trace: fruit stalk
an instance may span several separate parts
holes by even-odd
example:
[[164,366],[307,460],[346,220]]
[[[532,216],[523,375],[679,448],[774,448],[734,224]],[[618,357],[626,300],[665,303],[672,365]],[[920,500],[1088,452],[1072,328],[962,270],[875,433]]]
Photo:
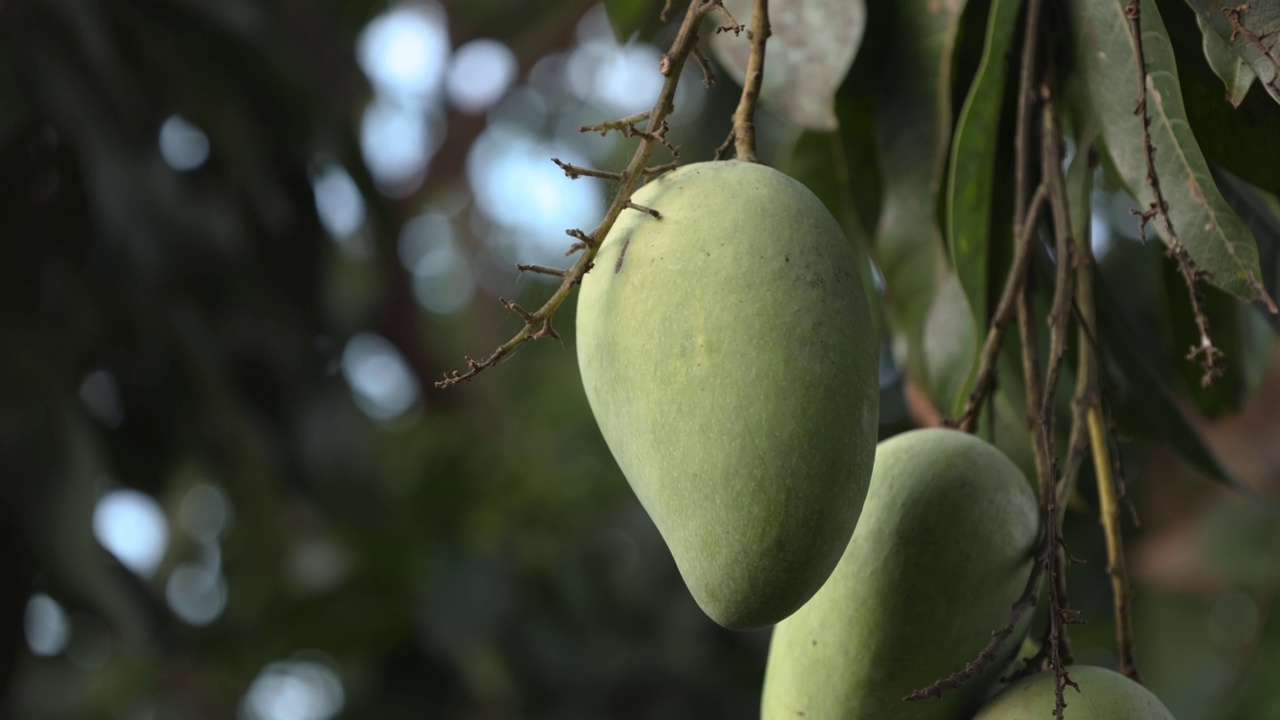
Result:
[[1111,469],[1108,447],[1098,402],[1089,409],[1088,422],[1100,503],[1100,518],[1105,534],[1108,561],[1107,567],[1111,582],[1114,601],[1114,616],[1118,657],[1118,669],[1124,675],[1137,682],[1141,682],[1141,675],[1136,664],[1134,649],[1135,645],[1132,625],[1131,602],[1132,593],[1129,582],[1121,529],[1118,495]]
[[751,48],[743,89],[739,103],[733,117],[733,131],[735,139],[735,151],[738,159],[751,162],[760,162],[756,152],[754,116],[762,85],[767,40],[771,33],[768,11],[768,0],[754,0],[751,24],[748,32]]

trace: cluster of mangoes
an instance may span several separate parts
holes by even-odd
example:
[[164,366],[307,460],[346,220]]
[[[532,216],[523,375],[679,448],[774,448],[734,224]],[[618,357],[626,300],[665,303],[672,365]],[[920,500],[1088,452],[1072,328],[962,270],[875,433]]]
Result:
[[[1002,452],[974,436],[946,429],[916,430],[878,444],[878,342],[856,252],[828,211],[800,182],[760,164],[726,161],[688,165],[642,186],[632,201],[657,213],[628,212],[613,226],[582,285],[578,311],[578,356],[587,398],[613,455],[663,536],[692,595],[708,616],[728,629],[774,626],[762,698],[762,718],[967,720],[1008,720],[1051,716],[1054,688],[1052,676],[1035,676],[1010,687],[980,710],[1012,660],[1013,641],[983,675],[938,699],[906,704],[903,697],[965,666],[1006,621],[1029,576],[1039,535],[1037,503],[1027,478]],[[1082,694],[1069,698],[1069,718],[1154,720],[1172,717],[1149,692],[1119,675],[1095,668],[1075,668]]]

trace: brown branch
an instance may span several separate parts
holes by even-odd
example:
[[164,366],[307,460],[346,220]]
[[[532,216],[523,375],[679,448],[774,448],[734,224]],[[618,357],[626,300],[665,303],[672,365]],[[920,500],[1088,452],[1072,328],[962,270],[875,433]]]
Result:
[[1075,275],[1074,269],[1076,252],[1070,217],[1066,185],[1062,171],[1063,146],[1061,129],[1057,120],[1057,107],[1052,97],[1046,97],[1043,114],[1042,171],[1051,209],[1055,242],[1056,267],[1054,293],[1047,321],[1050,331],[1049,362],[1041,405],[1041,421],[1049,438],[1054,438],[1055,400],[1061,370],[1066,353]]
[[655,166],[651,166],[644,169],[644,175],[647,177],[653,177],[675,169],[680,166],[678,160]]
[[715,32],[718,34],[722,32],[732,32],[738,37],[745,28],[737,22],[724,6],[722,0],[708,0],[713,10],[718,12],[724,19],[726,25],[717,27]]
[[625,206],[626,208],[647,214],[655,218],[660,218],[661,216],[660,212],[655,209],[628,201]]
[[665,0],[663,7],[659,14],[659,20],[664,23],[669,21],[669,13],[673,8],[674,0]]
[[692,52],[693,56],[698,63],[703,73],[704,78],[703,82],[705,87],[710,88],[715,84],[716,76],[713,67],[709,60],[699,47],[695,46]]
[[756,163],[760,162],[756,149],[756,137],[754,119],[763,80],[766,44],[771,32],[768,10],[768,0],[754,0],[751,22],[751,28],[748,34],[751,46],[743,88],[737,108],[733,116],[733,128],[735,139],[735,152],[739,160]]
[[536,264],[525,264],[517,263],[515,266],[518,271],[522,273],[527,271],[536,273],[563,277],[567,274],[567,270],[559,268],[555,268]]
[[1031,124],[1031,107],[1034,97],[1034,75],[1036,64],[1042,0],[1028,0],[1023,36],[1023,50],[1020,66],[1015,135],[1015,181],[1014,236],[1019,236],[1027,218],[1027,206],[1030,195],[1029,167],[1031,152],[1028,147]]
[[714,156],[714,160],[722,160],[728,157],[730,151],[735,147],[736,129],[731,129],[726,139],[715,151]]
[[[666,55],[672,71],[666,78],[652,110],[615,121],[586,127],[582,130],[606,133],[610,130],[617,130],[628,136],[640,137],[640,143],[625,169],[620,173],[619,188],[600,223],[589,236],[576,228],[565,232],[581,242],[583,247],[573,246],[568,254],[580,249],[582,253],[567,271],[558,287],[542,306],[528,314],[520,331],[480,361],[466,357],[467,370],[447,372],[443,379],[435,383],[436,387],[444,388],[472,379],[480,372],[499,363],[528,342],[544,337],[556,337],[551,321],[555,313],[593,265],[599,246],[629,202],[632,194],[645,174],[656,145],[662,144],[678,156],[678,151],[666,141],[667,118],[674,109],[674,97],[683,65],[696,43],[699,22],[715,8],[715,3],[694,0],[690,5],[670,49]],[[635,123],[648,120],[646,130],[636,129]]]
[[1087,412],[1098,401],[1097,350],[1093,342],[1092,329],[1095,317],[1092,285],[1093,262],[1091,253],[1090,200],[1092,185],[1091,180],[1097,157],[1092,149],[1080,148],[1077,152],[1088,152],[1088,163],[1080,196],[1083,207],[1078,209],[1077,217],[1085,219],[1075,230],[1077,241],[1076,285],[1073,304],[1077,321],[1077,369],[1076,386],[1072,401],[1072,418],[1066,456],[1058,491],[1059,515],[1063,515],[1076,485],[1079,469],[1089,448]]
[[550,160],[564,171],[567,177],[571,179],[578,179],[581,177],[591,177],[615,181],[620,181],[622,178],[622,174],[617,172],[604,171],[571,164],[562,161],[558,158],[552,158]]
[[1048,668],[1055,675],[1055,719],[1062,720],[1066,704],[1063,692],[1067,686],[1075,686],[1066,669],[1070,655],[1065,638],[1065,626],[1071,618],[1063,596],[1064,556],[1057,551],[1063,544],[1057,506],[1057,470],[1053,447],[1053,438],[1046,433],[1042,406],[1044,395],[1041,376],[1036,324],[1034,320],[1034,292],[1029,282],[1024,288],[1017,306],[1018,327],[1021,333],[1022,361],[1027,401],[1027,422],[1032,440],[1033,453],[1039,485],[1046,551],[1041,561],[1047,564],[1049,605],[1049,620],[1043,652],[1047,655]]
[[649,119],[653,111],[645,111],[624,118],[608,121],[593,125],[584,125],[579,128],[579,132],[599,132],[603,137],[611,130],[620,132],[628,136],[636,131],[635,125]]
[[596,245],[596,241],[594,236],[588,235],[578,228],[566,229],[565,234],[578,240],[586,246],[586,248],[594,248]]
[[[1062,669],[1072,661],[1070,639],[1064,628],[1068,621],[1067,601],[1066,550],[1061,538],[1062,513],[1058,505],[1060,486],[1066,482],[1059,473],[1055,447],[1055,403],[1061,370],[1065,358],[1071,315],[1071,303],[1075,288],[1075,250],[1066,185],[1062,174],[1063,148],[1062,131],[1057,119],[1057,106],[1050,89],[1045,87],[1043,93],[1045,99],[1043,113],[1041,170],[1048,193],[1054,232],[1056,263],[1054,294],[1047,321],[1050,332],[1048,367],[1040,400],[1039,432],[1043,435],[1050,457],[1051,477],[1041,490],[1046,503],[1045,514],[1054,516],[1051,531],[1058,536],[1049,572],[1055,583],[1050,589],[1051,607],[1058,605],[1058,627],[1051,620],[1049,632],[1051,636],[1050,661]],[[1049,73],[1052,84],[1054,74],[1051,67]]]
[[1007,327],[1014,316],[1016,302],[1030,266],[1032,237],[1040,214],[1047,199],[1047,187],[1041,183],[1036,190],[1030,204],[1028,213],[1029,221],[1025,225],[1022,232],[1015,240],[1015,254],[981,352],[976,381],[960,417],[954,425],[963,431],[971,433],[975,431],[980,408],[995,384],[999,353]]
[[[1048,582],[1049,610],[1045,644],[1042,651],[1055,678],[1055,719],[1062,720],[1066,705],[1064,693],[1066,687],[1075,685],[1065,668],[1072,658],[1065,627],[1074,617],[1066,605],[1065,588],[1065,552],[1058,512],[1058,469],[1051,423],[1046,421],[1046,413],[1052,413],[1052,400],[1056,388],[1047,384],[1041,374],[1038,337],[1034,309],[1034,288],[1029,278],[1024,283],[1016,304],[1016,315],[1021,338],[1021,350],[1026,399],[1026,422],[1030,433],[1040,497],[1045,548],[1040,561],[1045,563]],[[1053,175],[1061,164],[1061,145],[1056,136],[1056,118],[1051,119],[1052,98],[1045,87],[1046,111],[1041,132],[1042,185],[1055,204],[1060,204],[1061,179]],[[1024,79],[1019,100],[1020,110],[1029,103],[1030,88],[1024,69]],[[1025,142],[1018,150],[1018,169],[1025,170],[1030,163]],[[1055,234],[1059,236],[1063,214],[1055,211]],[[1025,228],[1019,224],[1015,212],[1015,234],[1020,236]],[[1034,0],[1028,15],[1039,15]],[[1033,63],[1036,58],[1024,56],[1024,62]],[[1057,382],[1051,367],[1049,380]],[[1065,307],[1059,306],[1060,314],[1065,316]],[[1019,127],[1020,132],[1029,132],[1029,128]],[[1058,257],[1061,264],[1069,259]],[[1023,42],[1031,44],[1031,37]]]
[[1141,27],[1141,5],[1139,0],[1130,0],[1125,12],[1131,22],[1139,93],[1134,113],[1141,117],[1141,133],[1147,169],[1146,181],[1153,193],[1153,201],[1146,210],[1133,211],[1140,218],[1139,233],[1145,243],[1145,227],[1150,220],[1158,217],[1164,226],[1168,247],[1168,254],[1174,258],[1188,291],[1200,337],[1199,345],[1191,348],[1186,359],[1200,358],[1202,370],[1201,384],[1206,387],[1224,373],[1223,352],[1215,347],[1210,336],[1209,321],[1205,312],[1200,283],[1209,277],[1210,273],[1197,267],[1185,246],[1180,242],[1168,212],[1168,203],[1162,191],[1155,165],[1155,149],[1152,144],[1149,128],[1151,122],[1147,107],[1147,74]]

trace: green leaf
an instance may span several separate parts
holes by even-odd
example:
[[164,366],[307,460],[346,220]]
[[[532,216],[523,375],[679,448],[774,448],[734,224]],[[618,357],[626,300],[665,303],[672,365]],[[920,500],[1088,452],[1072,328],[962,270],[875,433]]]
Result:
[[[762,101],[799,126],[810,129],[828,131],[836,129],[837,123],[834,107],[834,96],[849,70],[863,38],[867,15],[863,0],[774,0],[768,4],[771,34],[766,46],[764,77],[761,89]],[[740,86],[745,78],[750,45],[747,33],[718,32],[711,38],[711,46],[716,58]],[[751,15],[751,0],[725,0],[724,5],[739,23],[747,28]]]
[[[1224,196],[1257,237],[1262,271],[1262,282],[1274,293],[1280,286],[1280,197],[1262,190],[1226,172],[1220,170],[1215,173]],[[1268,314],[1266,318],[1276,330],[1280,332],[1280,317]]]
[[883,204],[874,242],[887,285],[895,320],[907,337],[907,370],[919,378],[925,371],[921,356],[923,328],[946,263],[938,216],[938,201],[951,131],[951,93],[952,61],[964,2],[936,3],[924,0],[873,5],[873,10],[886,15],[873,17],[871,25],[882,29],[876,34],[885,39],[879,52],[876,117],[883,181]]
[[[1155,150],[1155,164],[1173,228],[1197,265],[1212,274],[1209,282],[1242,299],[1274,305],[1262,287],[1256,247],[1251,233],[1221,196],[1186,117],[1173,49],[1155,2],[1142,2],[1143,45],[1148,69],[1146,93],[1151,142]],[[1153,193],[1147,181],[1147,169],[1140,114],[1133,112],[1138,96],[1136,51],[1123,0],[1091,0],[1067,4],[1075,34],[1076,56],[1111,158],[1129,190],[1145,208],[1153,204]],[[1153,220],[1151,227],[1163,230],[1162,223]]]
[[1167,0],[1160,5],[1168,34],[1179,61],[1178,75],[1189,122],[1202,151],[1210,162],[1220,164],[1236,175],[1271,192],[1280,192],[1280,133],[1275,132],[1280,125],[1280,106],[1263,93],[1256,92],[1245,95],[1238,107],[1233,107],[1223,91],[1223,86],[1201,51],[1207,41],[1196,21],[1197,15],[1180,0]]
[[1205,57],[1216,75],[1221,79],[1225,86],[1229,102],[1235,107],[1239,107],[1256,78],[1256,74],[1248,63],[1234,51],[1226,40],[1217,34],[1209,27],[1204,17],[1197,15],[1197,22],[1203,35],[1203,49]]
[[1249,65],[1263,86],[1276,102],[1280,102],[1280,2],[1256,2],[1244,4],[1219,0],[1187,0],[1203,23]]
[[952,262],[968,309],[971,313],[968,373],[943,407],[953,417],[961,414],[969,389],[976,378],[979,337],[973,330],[987,326],[988,268],[993,186],[1006,78],[1010,64],[1008,57],[1021,4],[1018,0],[993,0],[989,11],[983,54],[974,80],[959,115],[948,174],[946,228]]

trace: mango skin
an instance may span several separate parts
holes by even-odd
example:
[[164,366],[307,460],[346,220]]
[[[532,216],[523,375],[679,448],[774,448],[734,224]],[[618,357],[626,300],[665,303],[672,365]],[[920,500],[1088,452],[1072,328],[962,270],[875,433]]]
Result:
[[[1063,695],[1067,703],[1063,720],[1174,720],[1173,715],[1152,692],[1125,676],[1104,668],[1092,666],[1071,666],[1068,670],[1069,677],[1081,687],[1079,693],[1068,686]],[[1051,718],[1055,704],[1055,681],[1052,673],[1040,673],[1022,679],[1006,688],[980,711],[973,720],[1024,720],[1032,718]]]
[[584,388],[600,430],[634,492],[658,528],[697,604],[718,624],[734,630],[769,626],[792,613],[818,590],[837,563],[861,511],[870,474],[878,425],[878,343],[853,247],[820,201],[799,182],[766,166],[735,161],[690,164],[661,176],[634,193],[633,202],[660,211],[661,218],[626,209],[609,234],[582,284],[577,312],[578,358]]
[[1014,653],[1030,619],[1028,613],[986,673],[940,698],[906,703],[901,698],[959,670],[977,656],[995,630],[1004,625],[1029,576],[1038,539],[1039,518],[1036,499],[1024,474],[1002,452],[979,438],[946,428],[906,432],[880,443],[863,514],[843,557],[829,580],[810,602],[775,628],[770,646],[763,689],[762,719],[815,718],[825,720],[968,720]]

